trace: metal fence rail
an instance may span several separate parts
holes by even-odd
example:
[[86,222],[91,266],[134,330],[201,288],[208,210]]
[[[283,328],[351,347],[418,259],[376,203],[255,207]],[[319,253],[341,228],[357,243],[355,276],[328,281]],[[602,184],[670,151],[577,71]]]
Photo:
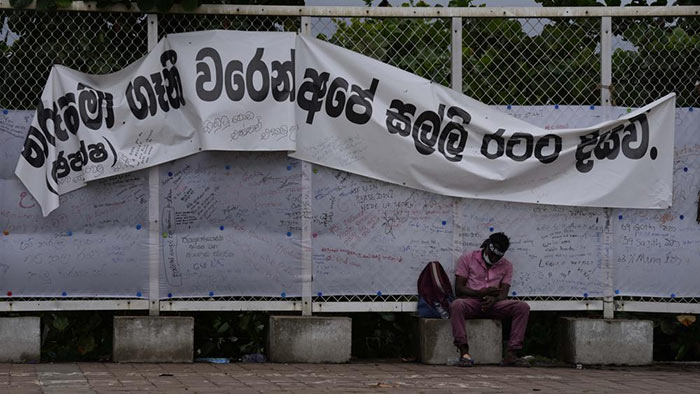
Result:
[[[34,5],[20,10],[11,8],[8,0],[0,0],[0,108],[32,109],[40,95],[52,65],[57,63],[83,72],[100,74],[116,71],[145,55],[157,39],[171,33],[216,29],[262,31],[293,31],[318,37],[453,88],[489,105],[607,105],[638,107],[675,90],[679,107],[700,107],[700,6],[667,7],[487,8],[398,8],[202,5],[193,13],[186,13],[176,5],[169,14],[147,14],[121,5],[98,11],[93,3],[73,2],[68,9],[48,13],[36,11]],[[5,299],[0,302],[0,311],[119,309],[162,311],[210,310],[263,310],[317,312],[384,311],[415,311],[416,295],[311,297],[310,289],[302,298],[252,297],[224,297],[193,299],[59,299]],[[694,298],[610,297],[603,299],[560,297],[524,297],[534,310],[604,310],[609,317],[613,310],[700,313],[700,301]],[[150,287],[157,289],[157,280]]]

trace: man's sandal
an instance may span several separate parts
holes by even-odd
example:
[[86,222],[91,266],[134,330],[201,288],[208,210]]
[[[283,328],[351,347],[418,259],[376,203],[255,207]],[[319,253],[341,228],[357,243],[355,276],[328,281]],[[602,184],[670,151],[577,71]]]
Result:
[[475,362],[474,361],[474,360],[470,358],[460,357],[458,361],[455,365],[459,367],[473,367]]
[[499,365],[503,367],[521,367],[528,368],[532,366],[530,362],[522,358],[504,358]]

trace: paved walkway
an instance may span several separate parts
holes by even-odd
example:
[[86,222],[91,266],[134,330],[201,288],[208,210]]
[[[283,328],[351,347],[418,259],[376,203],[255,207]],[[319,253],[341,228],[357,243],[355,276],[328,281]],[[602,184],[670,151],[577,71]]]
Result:
[[282,364],[144,364],[76,363],[24,365],[16,364],[0,364],[0,393],[50,393],[55,394],[112,393],[295,393],[308,394],[334,392],[345,393],[612,393],[661,393],[676,394],[700,392],[700,366],[671,365],[637,368],[582,369],[568,368],[503,368],[495,366],[484,366],[465,369],[445,366],[428,366],[415,363],[376,363],[364,362],[338,365]]

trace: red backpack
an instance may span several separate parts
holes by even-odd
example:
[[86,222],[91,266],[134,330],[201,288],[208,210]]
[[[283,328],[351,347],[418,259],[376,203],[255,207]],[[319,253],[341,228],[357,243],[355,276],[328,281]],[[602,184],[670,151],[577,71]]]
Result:
[[431,318],[438,318],[449,319],[449,305],[454,299],[454,295],[451,283],[445,271],[439,262],[433,261],[424,268],[419,276],[417,283],[419,300],[418,303],[418,312],[420,317]]

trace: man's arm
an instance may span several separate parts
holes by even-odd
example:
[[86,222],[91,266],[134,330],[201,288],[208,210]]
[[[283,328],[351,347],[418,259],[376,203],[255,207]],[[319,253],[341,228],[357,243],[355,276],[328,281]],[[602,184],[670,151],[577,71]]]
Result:
[[[492,294],[496,296],[498,289],[494,288],[489,288],[481,290],[476,290],[472,289],[467,286],[467,278],[456,274],[455,287],[455,294],[457,298],[481,298],[487,295]],[[506,292],[507,295],[507,289]]]

